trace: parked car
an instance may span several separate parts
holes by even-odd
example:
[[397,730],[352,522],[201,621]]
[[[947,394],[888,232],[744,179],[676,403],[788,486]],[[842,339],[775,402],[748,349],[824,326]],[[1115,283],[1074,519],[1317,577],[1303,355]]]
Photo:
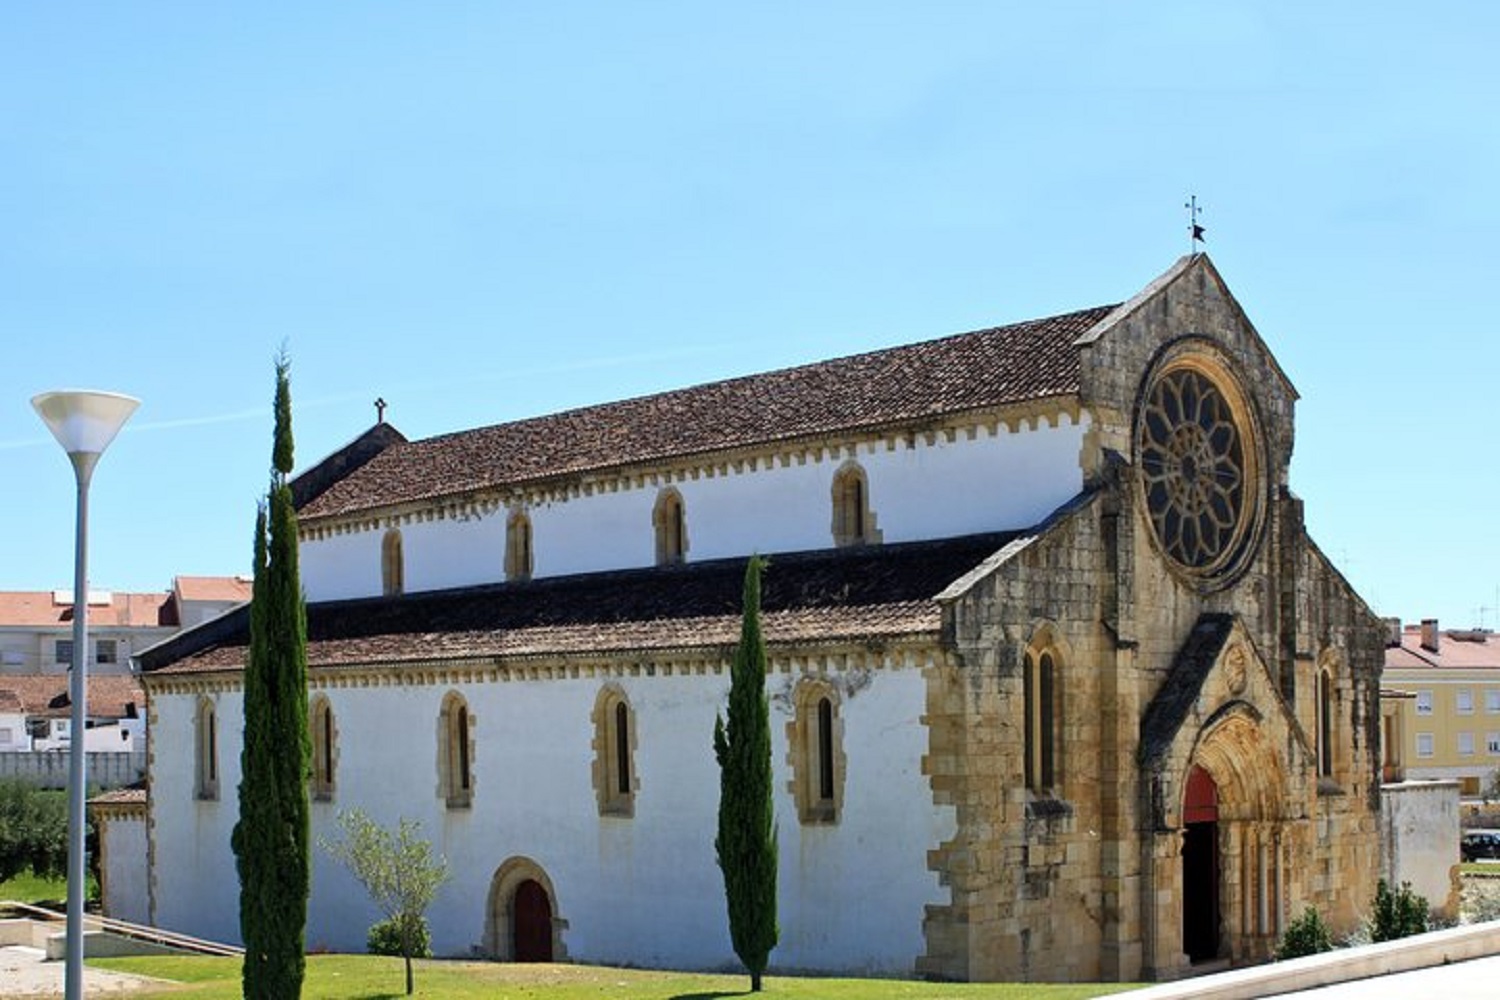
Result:
[[1491,859],[1500,858],[1500,831],[1488,830],[1471,830],[1463,833],[1460,846],[1461,859],[1466,863],[1482,859]]

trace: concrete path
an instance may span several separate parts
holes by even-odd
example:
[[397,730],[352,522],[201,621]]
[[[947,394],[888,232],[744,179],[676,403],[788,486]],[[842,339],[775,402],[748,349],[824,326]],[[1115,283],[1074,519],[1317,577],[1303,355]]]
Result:
[[[64,993],[64,962],[45,962],[45,954],[41,949],[22,946],[0,946],[0,1000],[16,998],[61,997]],[[155,983],[152,979],[90,968],[84,965],[84,986],[86,995],[90,997],[129,992]]]
[[1500,995],[1500,955],[1312,989],[1282,996],[1303,1000],[1420,1000],[1424,998],[1439,998],[1443,1000],[1490,1000]]

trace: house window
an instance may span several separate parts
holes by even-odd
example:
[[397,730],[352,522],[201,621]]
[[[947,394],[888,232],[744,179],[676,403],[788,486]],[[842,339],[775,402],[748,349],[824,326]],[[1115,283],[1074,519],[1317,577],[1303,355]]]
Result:
[[1455,694],[1456,702],[1456,709],[1459,714],[1472,714],[1474,706],[1473,699],[1473,693],[1471,689],[1463,688],[1456,690]]
[[505,575],[507,580],[523,581],[531,579],[533,568],[532,525],[528,514],[518,509],[509,516],[506,529]]
[[1416,733],[1416,752],[1418,757],[1431,758],[1434,754],[1434,738],[1432,733]]
[[1057,723],[1060,716],[1060,686],[1057,682],[1057,656],[1052,648],[1039,650],[1029,648],[1024,657],[1024,774],[1026,786],[1033,791],[1051,790],[1057,783],[1056,763]]
[[1334,704],[1332,675],[1327,669],[1319,673],[1318,692],[1318,756],[1320,776],[1331,776],[1333,772],[1333,714]]
[[1486,734],[1487,753],[1493,756],[1500,755],[1500,733],[1491,732]]
[[609,684],[601,691],[596,701],[593,719],[595,732],[593,776],[600,815],[633,816],[635,795],[640,785],[633,761],[637,738],[634,712],[626,695],[616,684]]
[[216,710],[212,702],[205,698],[199,701],[196,714],[195,737],[196,754],[195,781],[196,797],[203,800],[216,800],[219,794],[218,749]]
[[393,596],[402,594],[404,590],[404,558],[401,532],[396,528],[386,531],[382,541],[382,593],[386,596]]
[[843,748],[841,709],[839,692],[833,685],[823,679],[807,679],[799,685],[794,696],[795,714],[788,726],[789,763],[792,777],[790,788],[802,822],[808,824],[835,824],[841,817],[846,760]]
[[1472,732],[1461,732],[1457,734],[1457,751],[1460,756],[1471,756],[1474,752],[1474,736]]
[[1493,714],[1500,714],[1500,689],[1492,688],[1486,690],[1486,712]]
[[336,729],[330,701],[326,696],[320,695],[313,699],[310,714],[310,730],[312,738],[312,767],[311,786],[313,798],[318,801],[331,801],[334,796],[336,765]]
[[675,488],[666,488],[659,494],[653,513],[653,523],[655,531],[656,561],[659,566],[684,562],[688,547],[683,499]]
[[833,519],[832,528],[835,544],[840,547],[860,545],[879,541],[879,534],[875,528],[875,517],[870,508],[868,482],[865,472],[857,463],[849,461],[835,474],[832,490]]
[[116,639],[99,639],[96,643],[96,664],[114,664],[118,662],[117,658],[118,652]]
[[1430,715],[1433,711],[1433,692],[1430,690],[1419,690],[1416,694],[1416,712],[1420,715]]
[[439,761],[440,793],[449,809],[470,807],[472,801],[474,781],[473,768],[474,737],[473,733],[475,721],[463,697],[456,692],[450,692],[444,699],[439,719]]
[[71,664],[73,656],[74,643],[70,638],[65,640],[56,640],[55,645],[55,654],[54,659],[56,663]]

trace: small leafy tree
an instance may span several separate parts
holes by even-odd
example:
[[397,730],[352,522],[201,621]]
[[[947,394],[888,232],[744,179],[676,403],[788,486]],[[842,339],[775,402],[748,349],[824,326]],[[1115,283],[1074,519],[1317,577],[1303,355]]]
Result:
[[1302,915],[1291,921],[1278,945],[1276,956],[1279,961],[1330,951],[1333,946],[1331,935],[1328,927],[1314,907],[1307,906]]
[[731,938],[735,952],[750,973],[752,993],[760,991],[762,975],[778,938],[776,910],[778,850],[772,799],[771,752],[768,702],[765,688],[766,650],[760,626],[760,578],[764,560],[757,556],[749,560],[744,581],[742,635],[733,660],[727,718],[716,717],[713,743],[722,778],[715,849],[724,880]]
[[431,958],[430,932],[425,918],[419,918],[414,928],[399,920],[387,919],[372,925],[367,935],[366,949],[369,954],[383,956],[402,957],[405,949],[409,947],[412,958]]
[[[427,950],[425,913],[449,875],[446,860],[433,854],[431,844],[420,836],[420,823],[402,817],[395,831],[382,827],[358,809],[340,813],[337,821],[344,835],[335,841],[319,840],[322,848],[345,866],[366,889],[377,906],[396,927],[400,942],[399,954],[404,958],[406,995],[411,995],[414,988],[412,958]],[[371,940],[377,935],[372,927]]]
[[1412,891],[1410,883],[1404,881],[1397,891],[1392,892],[1385,880],[1381,879],[1377,884],[1377,888],[1370,930],[1371,942],[1388,941],[1427,932],[1429,907],[1425,898]]
[[0,780],[0,883],[30,870],[40,877],[63,877],[66,873],[68,813],[65,796],[55,791],[45,791],[18,779]]

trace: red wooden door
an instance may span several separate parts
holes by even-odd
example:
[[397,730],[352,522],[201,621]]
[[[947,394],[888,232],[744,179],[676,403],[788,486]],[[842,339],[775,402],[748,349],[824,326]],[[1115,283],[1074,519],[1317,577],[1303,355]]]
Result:
[[534,880],[528,879],[519,884],[515,892],[512,909],[513,959],[518,962],[549,962],[553,961],[552,942],[552,909],[546,890]]

